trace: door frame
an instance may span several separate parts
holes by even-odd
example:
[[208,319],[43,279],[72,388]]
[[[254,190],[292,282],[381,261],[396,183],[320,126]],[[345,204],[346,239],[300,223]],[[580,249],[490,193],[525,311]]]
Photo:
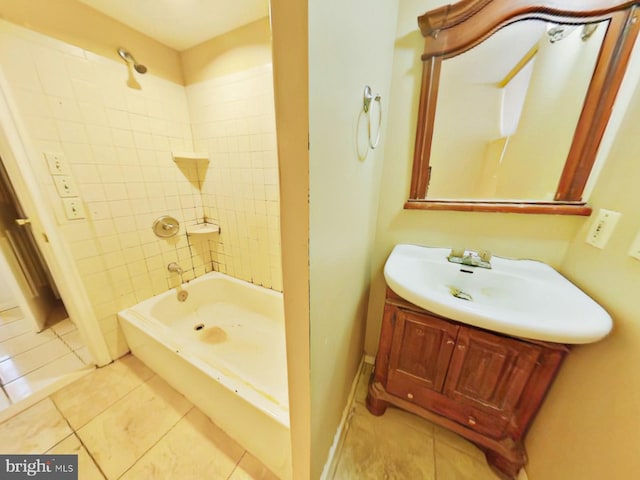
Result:
[[38,156],[29,143],[25,128],[17,114],[18,109],[10,96],[8,84],[0,66],[0,155],[22,207],[30,220],[36,242],[50,270],[68,313],[76,325],[85,344],[88,348],[94,363],[98,366],[106,365],[112,361],[105,339],[70,250],[58,229],[55,219],[39,189],[37,180],[28,158]]

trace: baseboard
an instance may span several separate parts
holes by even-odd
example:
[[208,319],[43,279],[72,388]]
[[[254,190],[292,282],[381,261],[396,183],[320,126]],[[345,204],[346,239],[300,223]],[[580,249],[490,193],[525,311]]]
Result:
[[355,377],[352,384],[345,408],[342,415],[341,420],[334,436],[334,440],[330,449],[321,475],[319,480],[329,480],[334,478],[338,462],[338,458],[337,453],[340,452],[346,436],[348,422],[352,413],[358,383],[364,363],[368,363],[365,356],[363,356],[358,367]]
[[525,468],[522,468],[519,472],[516,480],[528,480],[528,477]]

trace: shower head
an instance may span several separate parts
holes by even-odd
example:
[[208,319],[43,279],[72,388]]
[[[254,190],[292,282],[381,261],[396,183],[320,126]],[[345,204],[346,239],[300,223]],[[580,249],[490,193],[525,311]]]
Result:
[[130,52],[123,48],[118,48],[118,53],[120,57],[124,59],[127,63],[132,65],[138,73],[143,74],[147,73],[147,67],[141,64],[137,63],[137,62]]

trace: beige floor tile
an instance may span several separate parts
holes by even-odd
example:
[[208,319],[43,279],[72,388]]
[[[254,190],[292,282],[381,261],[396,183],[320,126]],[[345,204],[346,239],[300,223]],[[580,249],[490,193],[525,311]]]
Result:
[[11,403],[9,399],[3,390],[0,390],[0,410],[2,410],[10,405]]
[[67,354],[71,351],[58,337],[39,346],[0,362],[0,380],[2,384],[6,384],[39,368],[50,363],[59,358]]
[[201,412],[194,408],[183,418],[121,478],[125,480],[147,479],[152,480],[164,479],[199,480],[203,479],[212,480],[220,479],[226,480],[244,453],[244,449],[217,427]]
[[278,480],[278,477],[269,470],[257,459],[248,452],[246,452],[238,465],[229,479],[230,480]]
[[0,361],[4,360],[9,357],[13,357],[46,343],[56,338],[55,333],[48,329],[38,333],[32,332],[28,332],[0,343]]
[[109,365],[99,369],[56,393],[52,397],[56,405],[65,416],[73,428],[77,430],[135,388],[152,377],[154,373],[132,355],[128,355]]
[[75,330],[60,336],[61,340],[72,350],[74,351],[80,348],[84,347],[80,334],[79,330]]
[[443,443],[460,451],[480,461],[484,461],[485,457],[483,452],[475,445],[459,435],[441,427],[434,426],[436,443],[439,444]]
[[464,453],[459,450],[444,443],[436,443],[436,470],[438,479],[455,480],[501,480],[490,468],[484,460],[480,460]]
[[24,318],[4,325],[0,325],[0,343],[10,339],[28,332],[34,332],[34,326],[26,319]]
[[35,392],[44,388],[67,374],[83,368],[84,364],[80,361],[74,353],[69,353],[31,372],[24,376],[20,377],[4,386],[7,393],[13,402],[15,403],[25,398]]
[[88,453],[79,440],[76,435],[72,434],[56,445],[46,453],[57,454],[71,454],[78,455],[78,478],[82,480],[104,480],[104,477]]
[[116,479],[126,471],[182,418],[192,406],[190,402],[159,377],[155,376],[147,382],[140,385],[76,432],[102,471],[110,479]]
[[16,307],[14,308],[7,309],[0,312],[0,325],[4,325],[15,321],[24,318],[23,314],[19,308]]
[[387,421],[394,421],[398,426],[407,427],[417,431],[422,434],[432,437],[434,436],[434,431],[435,425],[419,416],[395,407],[389,407],[383,416],[386,417]]
[[93,360],[88,348],[88,347],[85,346],[74,351],[75,354],[87,365],[92,364]]
[[395,479],[399,480],[412,479],[435,480],[434,441],[431,435],[418,429],[408,427],[388,410],[386,414],[380,417],[373,416],[362,405],[356,404],[354,413],[350,422],[334,478],[338,480],[348,480],[355,479],[364,480]]
[[6,421],[0,425],[0,451],[4,454],[42,454],[73,433],[68,425],[51,400],[47,398]]
[[69,318],[66,318],[52,325],[50,328],[55,331],[58,335],[62,336],[78,329],[76,326]]

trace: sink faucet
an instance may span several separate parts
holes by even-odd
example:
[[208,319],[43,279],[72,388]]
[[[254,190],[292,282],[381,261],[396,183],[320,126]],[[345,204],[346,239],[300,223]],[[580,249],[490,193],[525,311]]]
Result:
[[447,258],[449,262],[470,266],[485,268],[490,269],[492,268],[490,260],[492,256],[491,252],[487,250],[481,250],[477,252],[471,250],[459,249],[453,248]]

